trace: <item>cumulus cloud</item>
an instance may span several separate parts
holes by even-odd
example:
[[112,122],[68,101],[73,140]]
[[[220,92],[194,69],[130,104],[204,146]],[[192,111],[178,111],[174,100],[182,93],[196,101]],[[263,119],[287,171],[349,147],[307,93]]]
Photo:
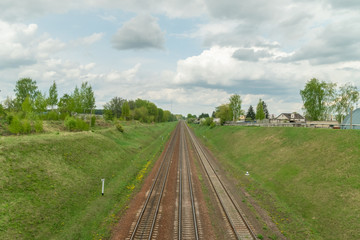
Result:
[[165,33],[161,29],[157,22],[156,18],[149,15],[138,15],[138,16],[123,24],[123,25],[112,38],[113,47],[119,50],[134,49],[152,49],[150,48],[160,49],[164,48],[165,37]]
[[36,24],[11,24],[0,20],[0,46],[1,44],[0,53],[0,68],[13,68],[18,67],[24,65],[30,65],[36,63],[39,59],[48,57],[50,55],[56,53],[60,51],[65,47],[65,43],[61,42],[60,40],[51,38],[45,35],[40,35],[37,33],[38,27]]
[[296,51],[292,55],[281,60],[286,61],[300,61],[307,60],[314,64],[328,64],[337,63],[345,61],[354,61],[359,60],[360,50],[360,44],[357,38],[360,36],[360,29],[357,23],[360,21],[360,17],[355,20],[348,20],[330,24],[313,39]]
[[285,4],[285,0],[276,0],[272,1],[262,0],[257,1],[245,0],[241,1],[225,0],[220,1],[214,0],[205,0],[207,8],[211,15],[217,18],[234,19],[242,19],[255,22],[264,21],[271,18],[281,15],[282,7]]
[[264,58],[272,56],[268,51],[262,50],[255,51],[254,49],[239,49],[234,52],[233,57],[239,60],[246,61],[255,61],[253,62],[259,61],[260,58]]

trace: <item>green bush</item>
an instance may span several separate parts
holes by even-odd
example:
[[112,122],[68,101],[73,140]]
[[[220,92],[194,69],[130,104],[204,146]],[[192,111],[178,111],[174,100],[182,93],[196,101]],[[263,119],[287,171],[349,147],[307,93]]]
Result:
[[66,128],[70,131],[74,131],[76,128],[76,121],[74,117],[71,117],[67,116],[64,121],[64,124]]
[[83,120],[79,118],[69,117],[69,116],[65,118],[64,124],[66,128],[70,131],[76,131],[74,130],[83,131],[89,130],[89,125]]
[[31,125],[30,121],[28,119],[24,119],[21,121],[22,129],[21,133],[27,134],[31,133],[32,128]]
[[59,120],[59,116],[58,112],[57,112],[53,110],[47,113],[47,120]]
[[8,129],[11,133],[16,134],[18,134],[22,132],[22,125],[18,117],[16,116],[12,116],[11,122]]
[[43,124],[42,120],[36,120],[34,124],[35,131],[38,133],[43,132]]
[[76,130],[85,131],[89,130],[89,126],[83,119],[77,118],[76,121]]
[[93,116],[91,118],[91,126],[94,127],[95,126],[96,118],[97,117]]
[[215,122],[211,122],[210,127],[211,129],[215,127],[216,125],[216,123]]
[[7,113],[6,120],[9,125],[11,124],[13,119],[15,115],[14,113],[9,113],[8,115]]
[[121,132],[123,133],[124,131],[123,126],[119,123],[116,124],[116,129]]

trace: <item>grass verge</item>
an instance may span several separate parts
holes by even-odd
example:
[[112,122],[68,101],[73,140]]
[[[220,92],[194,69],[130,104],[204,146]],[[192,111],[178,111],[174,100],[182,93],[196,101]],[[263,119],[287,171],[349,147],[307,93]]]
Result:
[[[256,199],[263,208],[267,209],[274,221],[286,237],[290,239],[355,239],[359,238],[360,223],[359,219],[360,213],[360,131],[352,130],[343,131],[328,129],[285,128],[258,128],[230,126],[210,128],[199,126],[192,126],[199,137],[213,152],[231,176]],[[245,176],[245,171],[249,171],[250,176]]]
[[[73,133],[65,132],[23,136],[0,137],[0,239],[101,239],[109,237],[111,225],[119,219],[118,213],[125,209],[131,195],[148,171],[161,152],[165,142],[174,128],[176,123],[163,123],[154,125],[146,124],[128,124],[124,126],[125,133],[118,132],[115,128],[103,129],[91,132],[81,132]],[[105,195],[101,196],[101,178],[105,178]]]

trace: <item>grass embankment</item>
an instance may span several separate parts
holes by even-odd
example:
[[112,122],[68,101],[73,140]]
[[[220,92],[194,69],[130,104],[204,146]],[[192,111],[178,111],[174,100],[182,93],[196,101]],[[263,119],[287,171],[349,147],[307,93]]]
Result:
[[[125,209],[131,194],[137,187],[153,163],[157,158],[176,123],[163,123],[165,124],[145,125],[138,124],[125,126],[125,133],[118,132],[115,128],[103,129],[92,132],[82,132],[74,133],[64,132],[35,135],[0,137],[0,239],[99,239],[108,237],[111,226],[118,218],[118,213]],[[105,195],[101,196],[101,178],[105,178]]]
[[[313,129],[299,128],[264,128],[228,126],[211,129],[207,127],[193,126],[196,133],[213,152],[231,176],[235,177],[244,188],[259,201],[260,205],[269,211],[272,217],[286,237],[290,239],[360,239],[360,131],[354,130]],[[245,171],[249,171],[250,176],[245,176]]]

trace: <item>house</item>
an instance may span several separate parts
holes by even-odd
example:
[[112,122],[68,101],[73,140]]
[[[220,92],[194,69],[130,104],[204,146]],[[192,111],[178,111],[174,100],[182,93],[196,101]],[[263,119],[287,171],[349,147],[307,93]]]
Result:
[[214,118],[213,121],[215,124],[220,125],[221,121],[220,118]]
[[305,122],[305,118],[299,114],[295,112],[293,113],[282,113],[277,117],[274,119],[278,122]]

